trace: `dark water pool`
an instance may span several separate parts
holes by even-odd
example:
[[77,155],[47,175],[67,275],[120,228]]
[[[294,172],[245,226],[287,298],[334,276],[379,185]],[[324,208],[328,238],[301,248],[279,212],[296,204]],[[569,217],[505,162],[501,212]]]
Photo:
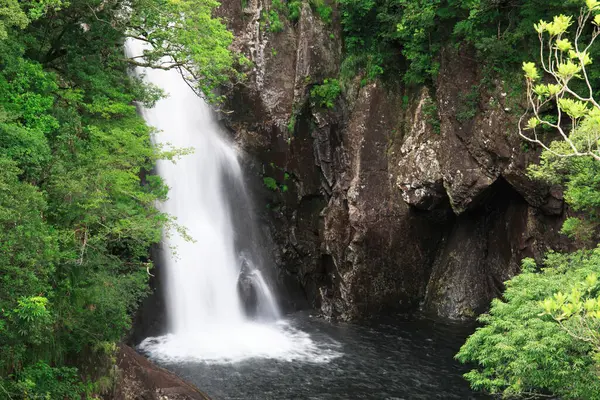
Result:
[[194,384],[216,400],[329,399],[482,399],[487,397],[471,391],[461,375],[465,372],[465,367],[454,361],[453,356],[473,328],[421,319],[409,321],[397,319],[391,320],[381,320],[363,325],[332,323],[302,313],[287,317],[290,325],[310,334],[311,339],[342,354],[325,363],[263,359],[251,359],[230,364],[178,363],[161,363],[161,365]]

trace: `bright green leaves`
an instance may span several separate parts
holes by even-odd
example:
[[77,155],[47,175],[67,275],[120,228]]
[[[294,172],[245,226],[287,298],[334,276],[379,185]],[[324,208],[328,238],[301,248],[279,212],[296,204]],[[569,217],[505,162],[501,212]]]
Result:
[[585,3],[586,3],[586,7],[591,11],[595,11],[600,9],[600,1],[598,0],[586,0]]
[[289,176],[286,172],[284,175],[284,182],[280,183],[278,183],[278,182],[275,178],[267,176],[263,178],[263,182],[266,188],[270,189],[271,191],[284,193],[288,191],[288,187],[285,181],[289,180]]
[[569,60],[569,61],[562,63],[557,64],[556,75],[564,81],[568,81],[573,77],[578,75],[581,70],[581,65],[576,64]]
[[561,90],[562,89],[560,85],[554,84],[538,84],[533,88],[533,92],[539,96],[541,98],[555,97]]
[[[150,66],[165,68],[181,68],[185,71],[184,77],[210,101],[220,101],[214,91],[220,86],[236,76],[233,66],[233,56],[229,50],[233,37],[221,20],[212,16],[213,11],[220,4],[213,0],[134,0],[131,5],[131,13],[126,21],[121,21],[130,35],[141,39],[150,45],[144,53],[144,63]],[[117,12],[112,18],[121,18]]]
[[49,299],[39,296],[21,298],[17,303],[17,307],[10,313],[18,320],[19,330],[19,334],[22,336],[28,336],[31,341],[32,337],[39,341],[41,332],[36,332],[44,327],[49,328],[48,325],[51,320],[51,315],[47,308]]
[[264,27],[271,32],[277,33],[283,31],[284,25],[280,18],[278,13],[274,10],[266,11],[263,10],[261,18],[264,23]]
[[316,13],[323,22],[327,24],[332,24],[332,17],[333,11],[332,7],[326,4],[324,0],[308,0],[312,10]]
[[[539,55],[544,77],[540,73],[533,62],[523,62],[523,69],[527,86],[528,113],[531,112],[539,121],[538,125],[527,124],[519,130],[521,137],[530,142],[538,144],[546,151],[558,157],[589,156],[600,161],[600,108],[593,98],[593,87],[594,83],[591,79],[595,72],[588,68],[593,62],[590,53],[595,37],[599,31],[595,27],[591,39],[587,37],[588,43],[582,43],[582,35],[590,21],[591,11],[582,9],[577,21],[577,28],[572,41],[566,37],[569,28],[573,22],[573,18],[561,14],[555,17],[551,23],[541,21],[534,26],[538,34],[540,50]],[[558,131],[562,140],[545,144],[535,131],[525,134],[522,129],[532,130],[540,124],[546,129]],[[571,119],[569,126],[564,122],[565,113]],[[533,83],[548,78],[552,83]],[[594,1],[588,4],[593,9],[598,6]],[[529,115],[523,115],[523,121]],[[555,115],[546,115],[550,112]]]
[[561,328],[576,339],[592,343],[596,347],[596,352],[600,352],[600,286],[597,273],[593,272],[588,275],[580,282],[572,287],[571,291],[566,294],[560,291],[540,302],[541,306],[544,311],[544,315],[548,315],[560,323]]
[[533,117],[531,118],[530,118],[527,124],[527,129],[535,129],[540,124],[540,120],[538,118],[534,117]]
[[311,100],[316,103],[320,107],[329,108],[333,108],[337,99],[340,95],[342,91],[340,83],[337,79],[325,79],[321,85],[317,85],[312,88],[310,92]]
[[24,29],[32,20],[40,18],[50,10],[58,10],[63,4],[63,0],[45,0],[33,1],[3,0],[0,4],[0,41],[6,39],[9,33],[9,29],[14,28]]
[[547,22],[542,20],[534,26],[535,30],[539,33],[547,32],[551,37],[559,36],[567,32],[568,28],[572,25],[572,16],[566,16],[561,14],[554,17],[552,22]]
[[547,25],[549,24],[545,21],[541,20],[538,22],[540,23],[534,24],[534,28],[537,33],[538,31],[538,34],[542,34],[543,33],[547,30]]
[[[124,59],[122,46],[126,33],[133,33],[126,24],[139,22],[159,44],[177,38],[170,46],[147,55],[152,62],[165,53],[183,55],[201,78],[196,82],[210,86],[224,81],[231,55],[226,48],[231,38],[220,22],[210,17],[216,2],[171,1],[129,1],[127,7],[149,7],[143,10],[130,8],[131,15],[123,15],[123,3],[109,2],[75,2],[58,11],[59,2],[19,2],[28,19],[40,18],[22,31],[11,28],[6,39],[0,42],[0,385],[14,398],[79,398],[91,385],[81,381],[82,376],[96,378],[106,373],[110,344],[118,342],[131,326],[131,314],[148,290],[149,248],[160,240],[162,228],[172,220],[155,208],[157,202],[165,198],[167,189],[160,178],[148,174],[158,158],[178,155],[180,151],[152,147],[150,137],[153,132],[136,112],[136,103],[152,106],[163,92],[128,76],[128,62]],[[176,32],[165,32],[170,22],[163,18],[183,18]],[[79,371],[63,367],[65,361],[86,368]],[[0,5],[0,25],[6,20]],[[50,19],[43,16],[48,9],[53,9]],[[203,61],[208,66],[202,69],[196,61]]]
[[589,111],[588,103],[577,100],[574,100],[566,98],[561,98],[558,103],[561,110],[568,114],[571,118],[575,119],[579,119],[587,115]]
[[278,186],[277,182],[274,178],[270,177],[264,177],[263,180],[264,186],[273,191],[277,191],[278,190]]
[[592,63],[591,55],[587,52],[583,52],[579,53],[575,52],[577,51],[569,50],[568,55],[569,53],[569,58],[572,60],[577,60],[584,66],[586,66]]
[[[585,310],[587,299],[597,299],[597,282],[587,286],[581,284],[592,276],[600,276],[600,249],[590,252],[581,252],[565,255],[551,253],[547,256],[543,270],[539,273],[532,259],[524,260],[523,272],[509,281],[502,300],[494,300],[490,312],[479,319],[485,324],[470,337],[457,355],[459,361],[476,363],[480,366],[465,375],[473,387],[509,397],[552,393],[565,399],[584,399],[596,400],[600,398],[600,382],[597,378],[594,361],[595,347],[588,342],[575,339],[544,311],[545,307],[553,308],[554,294],[562,290],[565,295],[561,295],[558,310],[564,309],[573,316],[579,306],[565,306],[580,295],[581,307]],[[577,325],[563,319],[570,329],[575,329]],[[589,291],[585,288],[594,288]]]
[[5,40],[8,36],[8,30],[12,27],[21,28],[25,28],[29,22],[26,13],[21,8],[18,0],[5,0],[0,6],[0,40]]
[[525,73],[526,80],[527,79],[531,81],[535,81],[539,79],[540,77],[539,73],[534,63],[530,62],[524,62],[522,66],[522,69]]
[[[457,355],[458,360],[477,363],[479,367],[465,375],[473,387],[508,397],[536,396],[552,394],[565,399],[600,399],[600,384],[597,373],[600,363],[600,286],[597,279],[600,274],[600,247],[592,251],[581,251],[571,254],[548,253],[543,269],[537,268],[533,260],[524,260],[522,273],[507,282],[503,300],[494,300],[489,314],[480,318],[484,326],[470,337]],[[560,14],[549,23],[542,20],[534,26],[538,34],[542,53],[539,62],[546,76],[542,76],[535,64],[530,62],[523,63],[530,114],[522,115],[527,124],[519,126],[521,137],[544,147],[539,164],[530,166],[529,177],[566,186],[565,199],[571,208],[584,213],[585,219],[571,217],[566,220],[561,232],[578,240],[580,244],[596,246],[600,204],[600,175],[598,149],[600,134],[600,109],[592,98],[593,93],[587,66],[592,63],[590,53],[577,50],[590,47],[581,43],[581,35],[590,15],[584,10],[578,21],[579,25],[573,41],[566,38],[573,19]],[[548,144],[541,141],[538,127],[557,131],[558,139]],[[598,1],[587,1],[589,8],[596,9]],[[573,88],[584,90],[584,94],[576,93]],[[584,80],[583,86],[573,77]]]
[[555,43],[557,49],[562,52],[566,52],[572,49],[572,43],[567,39],[558,39]]

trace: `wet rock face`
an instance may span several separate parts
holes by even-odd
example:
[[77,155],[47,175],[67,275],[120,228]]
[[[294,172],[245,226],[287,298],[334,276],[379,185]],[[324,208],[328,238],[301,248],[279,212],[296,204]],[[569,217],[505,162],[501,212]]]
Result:
[[255,280],[252,274],[252,270],[246,260],[243,260],[241,268],[238,276],[237,289],[238,294],[246,315],[250,317],[256,317],[258,310],[258,294]]
[[108,400],[210,400],[210,398],[195,387],[168,371],[155,365],[144,357],[136,353],[135,350],[125,345],[120,345],[117,354],[117,381],[114,390],[105,397]]
[[344,132],[343,149],[344,153],[343,164],[338,167],[340,173],[327,206],[324,211],[324,251],[331,256],[334,265],[330,285],[320,294],[330,314],[345,319],[355,319],[373,313],[378,313],[390,309],[414,307],[425,292],[423,284],[427,279],[436,247],[441,238],[440,230],[436,228],[436,224],[414,210],[405,203],[395,184],[396,180],[391,163],[393,144],[392,132],[399,123],[400,116],[395,112],[400,106],[401,99],[392,97],[378,84],[370,84],[361,89]]
[[[389,310],[422,308],[432,314],[456,319],[469,318],[486,308],[490,300],[501,292],[503,282],[518,272],[522,256],[540,257],[547,249],[567,247],[558,234],[563,212],[562,191],[533,182],[526,175],[526,166],[540,155],[534,151],[523,152],[516,131],[516,119],[500,81],[484,86],[471,50],[443,51],[439,76],[434,88],[415,90],[373,83],[362,86],[359,79],[347,85],[344,97],[337,99],[334,109],[321,108],[310,99],[311,88],[325,79],[338,76],[341,60],[341,31],[335,6],[332,25],[324,24],[305,3],[297,23],[286,22],[283,32],[268,32],[260,25],[260,12],[270,9],[270,0],[249,0],[243,10],[238,0],[223,0],[221,12],[236,35],[234,46],[255,63],[247,81],[227,93],[227,108],[233,112],[223,115],[224,123],[232,130],[239,145],[248,155],[247,169],[257,184],[260,216],[273,238],[280,282],[286,287],[289,308],[302,307],[301,296],[326,316],[353,320]],[[277,183],[269,189],[260,184],[265,177]]]
[[443,183],[443,176],[438,157],[440,150],[440,141],[427,119],[425,107],[430,107],[434,104],[427,89],[423,89],[418,97],[410,128],[400,147],[400,152],[398,164],[396,169],[397,173],[396,187],[401,191],[403,201],[418,209],[430,211],[441,205],[447,198]]

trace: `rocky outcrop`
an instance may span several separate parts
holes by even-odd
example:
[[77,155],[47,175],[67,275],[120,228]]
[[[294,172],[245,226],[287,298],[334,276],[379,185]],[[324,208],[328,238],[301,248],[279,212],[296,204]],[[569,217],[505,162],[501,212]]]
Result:
[[320,290],[324,310],[329,315],[339,316],[344,319],[354,319],[372,313],[400,307],[414,306],[424,294],[423,282],[427,281],[437,246],[442,237],[439,227],[425,216],[410,208],[403,200],[400,191],[395,187],[392,159],[394,131],[403,117],[395,111],[401,108],[401,97],[390,96],[380,85],[371,84],[360,89],[355,105],[344,130],[344,137],[337,151],[343,154],[342,163],[335,168],[338,173],[329,202],[323,213],[324,222],[322,251],[330,256],[334,267],[330,275],[331,282]]
[[128,346],[122,345],[118,348],[117,359],[117,382],[114,392],[110,394],[110,399],[115,400],[211,400],[208,396],[200,391],[192,385],[187,383],[170,372],[155,365]]
[[237,293],[243,305],[246,315],[250,317],[256,317],[258,310],[258,297],[256,283],[253,277],[253,272],[247,261],[245,259],[242,263],[238,276],[237,285]]
[[447,198],[443,183],[442,171],[438,159],[440,152],[440,140],[436,135],[426,117],[426,106],[431,111],[435,110],[432,100],[427,89],[423,89],[417,100],[417,105],[412,118],[412,125],[402,143],[398,157],[396,185],[401,192],[404,201],[418,209],[430,211],[441,205]]
[[294,293],[301,293],[327,316],[351,320],[392,309],[421,309],[448,318],[468,318],[485,309],[490,300],[501,292],[503,282],[518,272],[520,260],[526,256],[540,257],[548,248],[564,248],[568,245],[558,234],[563,212],[561,188],[547,187],[526,177],[526,166],[540,155],[532,150],[524,151],[515,131],[518,102],[503,92],[503,82],[484,83],[470,49],[443,51],[438,79],[434,87],[416,91],[375,82],[362,85],[359,78],[348,84],[332,110],[321,107],[310,98],[311,87],[337,75],[341,64],[341,33],[335,10],[332,24],[325,24],[305,3],[298,22],[286,21],[283,32],[269,32],[261,16],[272,7],[269,0],[250,0],[243,9],[238,1],[224,0],[220,11],[236,35],[234,47],[254,62],[246,81],[227,94],[229,113],[223,115],[224,123],[233,131],[239,146],[249,154],[247,166],[256,181],[268,178],[271,185],[260,190],[261,203],[266,205],[262,216],[276,245],[275,256],[280,280]]

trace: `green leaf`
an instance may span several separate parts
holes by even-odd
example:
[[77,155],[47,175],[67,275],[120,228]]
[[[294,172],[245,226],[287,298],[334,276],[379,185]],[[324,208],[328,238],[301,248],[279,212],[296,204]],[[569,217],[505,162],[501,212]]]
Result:
[[534,63],[530,62],[524,62],[522,66],[523,71],[525,72],[525,76],[528,80],[533,81],[537,81],[540,77],[538,71]]

